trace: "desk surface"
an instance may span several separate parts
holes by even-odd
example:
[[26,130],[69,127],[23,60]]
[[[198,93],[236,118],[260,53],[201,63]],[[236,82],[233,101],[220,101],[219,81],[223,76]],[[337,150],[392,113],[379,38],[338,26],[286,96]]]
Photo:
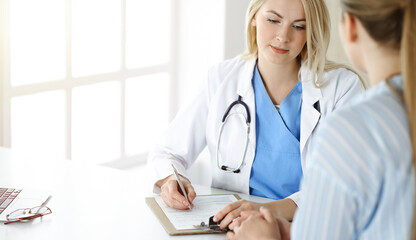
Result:
[[[31,222],[6,225],[0,223],[0,240],[35,240],[98,239],[102,240],[113,239],[225,239],[225,234],[208,234],[195,236],[169,236],[145,203],[145,197],[152,196],[147,185],[144,174],[133,173],[106,167],[88,165],[66,160],[60,160],[50,161],[24,154],[15,153],[7,149],[0,148],[0,187],[17,187],[37,189],[41,188],[51,191],[53,197],[48,205],[53,211],[52,215],[45,216],[42,220],[38,219]],[[197,194],[231,193],[227,191],[201,186],[195,186]],[[266,199],[240,194],[243,198],[255,201],[268,201]]]

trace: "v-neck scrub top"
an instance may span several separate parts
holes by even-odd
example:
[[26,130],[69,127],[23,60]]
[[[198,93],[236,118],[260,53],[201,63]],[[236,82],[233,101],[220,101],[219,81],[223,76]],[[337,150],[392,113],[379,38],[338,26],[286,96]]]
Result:
[[299,81],[281,103],[278,111],[269,96],[256,66],[254,70],[252,82],[255,96],[256,116],[256,149],[249,182],[250,190],[250,194],[275,199],[283,199],[298,191],[302,174],[300,147],[300,127],[302,96],[302,83]]

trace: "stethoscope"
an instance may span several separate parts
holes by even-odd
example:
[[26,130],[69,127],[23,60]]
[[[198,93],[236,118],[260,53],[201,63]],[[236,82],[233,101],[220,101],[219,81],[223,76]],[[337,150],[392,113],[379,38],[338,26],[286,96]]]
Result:
[[[250,117],[249,109],[246,103],[241,100],[242,97],[239,95],[237,100],[230,104],[230,105],[227,109],[222,119],[222,120],[218,137],[216,151],[216,157],[217,167],[222,170],[226,172],[228,172],[239,173],[242,166],[243,166],[248,146],[250,129],[251,115]],[[234,168],[224,165],[220,165],[219,158],[219,148],[221,140],[222,133],[226,122],[229,117],[236,114],[241,115],[245,118],[246,126],[247,126],[246,137],[246,142],[244,152],[240,163],[238,167]],[[232,113],[230,114],[231,109],[238,104],[242,105],[245,108],[246,112],[246,117],[241,113]]]
[[[250,115],[249,109],[246,103],[241,100],[242,97],[239,95],[237,100],[230,104],[230,105],[227,109],[222,119],[220,130],[218,137],[216,151],[216,157],[217,167],[221,170],[228,172],[239,173],[244,163],[244,161],[246,154],[248,146],[250,129],[251,116]],[[238,167],[234,168],[224,165],[220,165],[219,158],[219,148],[221,140],[221,138],[224,126],[227,120],[230,116],[235,115],[235,114],[242,115],[245,119],[246,124],[247,128],[246,134],[246,142],[243,156]],[[234,113],[230,114],[231,109],[238,104],[240,104],[245,107],[246,113],[247,118],[241,113]],[[319,101],[312,106],[319,112],[320,112],[320,105]],[[301,99],[299,104],[299,108],[301,107],[301,103],[303,98],[302,94]]]

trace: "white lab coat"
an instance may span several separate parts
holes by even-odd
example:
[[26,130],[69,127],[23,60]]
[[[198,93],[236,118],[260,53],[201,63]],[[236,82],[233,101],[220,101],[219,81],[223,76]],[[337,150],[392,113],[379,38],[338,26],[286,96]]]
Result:
[[[150,180],[155,193],[161,190],[152,184],[172,174],[172,168],[170,164],[173,163],[181,175],[187,177],[186,171],[206,146],[209,150],[212,170],[212,187],[225,189],[249,194],[249,183],[251,168],[254,159],[256,146],[256,138],[255,99],[252,80],[256,59],[246,60],[236,57],[213,66],[208,73],[208,78],[200,92],[190,104],[180,110],[164,135],[149,154],[148,161]],[[353,97],[364,90],[360,80],[357,75],[343,68],[326,72],[322,77],[329,83],[321,88],[314,87],[309,70],[303,65],[300,70],[302,83],[303,99],[301,111],[300,147],[302,170],[306,168],[311,135],[319,122],[330,113],[347,102]],[[216,147],[220,124],[226,110],[231,103],[237,100],[238,95],[242,96],[242,100],[248,105],[251,116],[250,130],[248,147],[243,166],[240,173],[229,173],[218,169],[216,161]],[[297,205],[300,198],[299,191],[289,196]],[[245,114],[245,110],[240,104],[232,110]],[[244,131],[232,132],[239,138],[245,138]],[[239,158],[232,166],[237,166],[243,157]],[[319,100],[320,112],[315,108]],[[231,154],[233,150],[231,146],[227,151]],[[226,135],[220,139],[227,139]]]

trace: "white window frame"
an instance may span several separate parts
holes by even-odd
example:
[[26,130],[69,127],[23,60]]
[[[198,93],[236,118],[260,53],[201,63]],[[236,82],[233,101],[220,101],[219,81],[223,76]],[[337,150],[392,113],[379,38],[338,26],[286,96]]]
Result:
[[72,77],[72,53],[71,10],[72,0],[66,0],[66,78],[61,80],[39,83],[21,86],[11,86],[10,69],[10,0],[1,0],[0,7],[3,11],[0,15],[0,116],[0,146],[12,148],[11,143],[11,99],[15,97],[55,90],[64,90],[66,94],[66,133],[65,145],[66,150],[65,157],[71,160],[72,145],[71,147],[72,117],[72,90],[76,87],[110,81],[117,81],[121,84],[120,139],[120,155],[118,159],[104,164],[110,166],[120,168],[125,168],[145,162],[147,153],[144,153],[132,156],[126,156],[125,147],[125,95],[126,79],[135,77],[164,72],[168,74],[171,82],[169,107],[170,111],[170,120],[177,111],[177,96],[175,87],[177,79],[177,53],[178,11],[178,0],[171,0],[171,7],[170,58],[168,64],[157,65],[143,68],[131,69],[126,69],[126,56],[125,52],[126,46],[126,0],[121,0],[122,5],[121,9],[122,13],[121,51],[121,69],[115,72],[76,78]]

